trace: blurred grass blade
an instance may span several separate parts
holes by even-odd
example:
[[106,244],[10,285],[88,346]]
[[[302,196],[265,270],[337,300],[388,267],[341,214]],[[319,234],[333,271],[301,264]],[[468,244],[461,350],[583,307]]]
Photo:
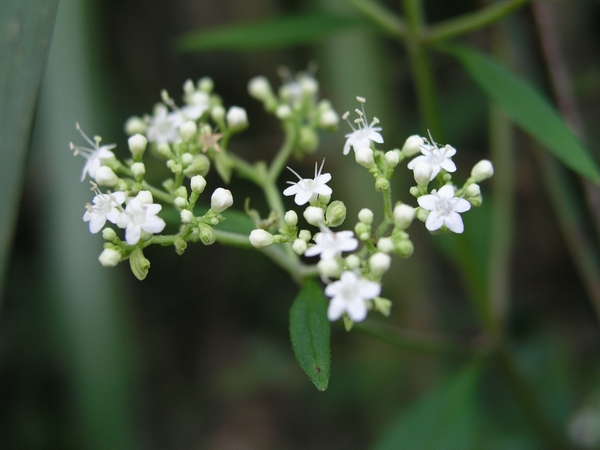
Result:
[[305,283],[290,310],[290,333],[292,344],[298,363],[318,389],[322,391],[327,390],[330,373],[330,326],[327,316],[327,302],[320,287],[312,280]]
[[244,51],[267,50],[317,42],[330,35],[351,28],[366,24],[362,21],[318,12],[312,12],[305,14],[271,19],[253,23],[243,23],[208,29],[203,29],[185,34],[177,39],[175,45],[177,51],[184,52],[214,50],[231,50]]
[[596,163],[588,150],[580,143],[554,108],[530,85],[510,72],[506,68],[487,56],[479,52],[459,46],[445,46],[440,48],[456,57],[462,64],[472,78],[486,94],[500,106],[511,119],[541,143],[566,165],[582,176],[595,183],[600,183],[600,172]]
[[22,179],[35,107],[47,57],[59,0],[8,0],[3,3],[0,12],[0,29],[4,35],[0,42],[0,119],[0,205],[0,295],[1,295],[6,265],[11,248],[13,230],[19,204]]
[[476,391],[481,372],[479,363],[465,367],[462,371],[433,390],[429,394],[403,414],[379,440],[373,448],[375,450],[432,450],[436,449],[455,450],[469,450],[475,448],[477,437],[477,418]]

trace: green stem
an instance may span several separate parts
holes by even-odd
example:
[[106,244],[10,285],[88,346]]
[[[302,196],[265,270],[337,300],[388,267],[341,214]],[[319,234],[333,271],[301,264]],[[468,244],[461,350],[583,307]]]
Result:
[[152,186],[145,181],[144,182],[143,180],[142,185],[144,188],[152,193],[153,197],[158,199],[166,203],[171,204],[173,203],[174,199],[170,194],[166,192]]
[[280,174],[290,157],[298,138],[298,134],[299,124],[285,124],[285,138],[284,143],[275,158],[274,158],[268,171],[269,178],[272,182],[276,182]]
[[406,39],[408,32],[406,24],[400,17],[392,11],[386,8],[379,3],[367,0],[345,0],[348,2],[374,23],[384,32],[391,36],[401,39]]
[[408,25],[408,37],[406,43],[413,80],[414,81],[421,114],[424,124],[438,141],[443,141],[439,119],[433,76],[427,51],[422,41],[422,34],[425,26],[422,8],[421,0],[404,0],[403,4]]
[[262,178],[259,172],[255,166],[249,163],[243,159],[231,152],[227,152],[227,156],[228,156],[233,165],[233,169],[235,169],[241,177],[246,179],[261,187],[264,183],[264,178]]
[[441,41],[485,27],[499,20],[530,1],[531,0],[506,0],[506,1],[495,3],[473,13],[464,15],[457,18],[448,20],[430,27],[422,36],[423,42],[428,44],[437,43]]
[[460,343],[454,340],[448,338],[436,337],[398,329],[372,319],[368,319],[363,322],[356,323],[353,328],[367,334],[404,349],[429,354],[468,357],[483,356],[489,352],[486,346],[477,346],[470,344]]

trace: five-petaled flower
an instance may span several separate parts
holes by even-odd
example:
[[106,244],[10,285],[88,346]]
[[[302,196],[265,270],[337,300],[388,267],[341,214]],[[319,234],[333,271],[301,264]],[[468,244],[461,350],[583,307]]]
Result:
[[142,230],[151,233],[158,233],[162,232],[166,225],[165,221],[156,215],[163,207],[159,204],[152,203],[152,194],[148,191],[140,191],[136,197],[130,200],[125,209],[125,211],[121,212],[117,218],[116,222],[119,227],[125,229],[126,244],[135,245],[139,242]]
[[154,116],[146,119],[148,122],[147,137],[149,141],[154,142],[159,145],[165,143],[174,143],[180,139],[179,127],[185,120],[180,111],[169,112],[167,106],[163,104],[159,104],[155,107]]
[[294,200],[297,205],[301,206],[309,202],[316,200],[318,195],[323,195],[328,196],[332,194],[332,189],[325,184],[331,180],[331,175],[328,173],[322,173],[322,169],[324,164],[324,159],[320,167],[317,172],[317,163],[315,163],[315,175],[314,179],[302,179],[299,174],[292,169],[288,167],[291,172],[296,175],[299,180],[297,183],[289,182],[290,186],[283,191],[283,195],[290,196],[295,195]]
[[101,139],[99,136],[95,136],[93,141],[83,132],[78,122],[76,124],[76,128],[84,138],[93,148],[88,148],[74,145],[73,143],[70,143],[70,147],[74,152],[75,156],[80,154],[87,160],[82,171],[81,181],[85,180],[86,172],[90,177],[95,178],[95,171],[99,168],[108,160],[115,157],[114,153],[111,150],[117,146],[114,144],[100,146]]
[[321,228],[321,232],[314,237],[315,244],[307,249],[304,256],[315,256],[320,254],[322,260],[336,258],[342,254],[342,252],[353,251],[358,247],[358,241],[354,236],[354,232],[349,230],[338,232],[334,232],[323,226]]
[[115,223],[120,213],[119,205],[120,205],[126,200],[126,193],[121,191],[105,194],[103,194],[98,191],[93,200],[93,205],[88,203],[86,206],[87,210],[83,216],[83,220],[89,223],[90,232],[94,234],[100,231],[104,226],[107,219],[112,223]]
[[341,274],[340,280],[334,282],[328,285],[325,289],[325,294],[332,298],[329,305],[327,313],[329,320],[334,321],[340,318],[345,311],[354,322],[359,322],[365,319],[367,314],[367,301],[373,299],[379,295],[381,291],[381,287],[378,283],[366,280],[355,273],[351,271],[346,271]]
[[430,211],[425,223],[426,227],[429,231],[434,231],[440,229],[444,224],[450,230],[456,233],[462,233],[464,230],[464,225],[461,217],[458,213],[466,212],[471,208],[471,204],[466,200],[462,198],[454,196],[454,187],[451,185],[445,185],[436,192],[435,190],[430,194],[421,196],[417,200],[420,206],[425,209]]
[[347,112],[342,116],[349,124],[353,131],[354,132],[344,135],[347,139],[343,150],[343,154],[346,155],[350,152],[350,147],[353,147],[355,152],[361,148],[370,147],[372,141],[380,144],[384,142],[383,138],[379,132],[383,129],[380,127],[374,127],[380,122],[376,117],[369,125],[364,108],[365,99],[361,97],[357,97],[357,99],[362,105],[362,111],[357,109],[355,110],[360,117],[354,121],[357,125],[356,129],[348,119],[349,112]]
[[432,140],[431,144],[424,138],[425,143],[420,147],[422,155],[416,157],[407,164],[408,169],[413,170],[419,163],[425,163],[431,166],[432,170],[430,180],[432,180],[437,176],[442,168],[448,172],[456,172],[456,165],[451,159],[452,156],[456,154],[456,149],[450,145],[446,145],[441,148]]

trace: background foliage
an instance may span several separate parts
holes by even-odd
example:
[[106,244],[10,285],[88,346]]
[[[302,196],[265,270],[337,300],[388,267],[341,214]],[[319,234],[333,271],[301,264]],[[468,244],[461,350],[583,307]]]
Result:
[[[589,411],[588,434],[600,423],[599,379],[600,361],[597,187],[560,166],[544,145],[564,160],[574,156],[549,133],[565,136],[563,121],[532,112],[516,118],[532,101],[529,95],[480,55],[490,55],[557,109],[592,155],[579,157],[570,166],[594,181],[600,114],[600,4],[596,1],[535,1],[504,18],[501,26],[469,33],[428,54],[439,114],[434,118],[421,114],[410,52],[397,40],[392,15],[383,29],[354,7],[362,1],[221,0],[154,2],[64,0],[60,3],[22,186],[2,175],[0,191],[5,222],[20,200],[11,246],[1,249],[8,256],[0,321],[0,448],[57,448],[360,449],[504,449],[568,448],[567,430],[581,411]],[[278,126],[246,92],[247,80],[262,73],[278,84],[277,69],[281,64],[300,71],[316,60],[324,94],[340,113],[354,107],[356,94],[368,98],[368,111],[381,119],[387,146],[401,146],[406,136],[433,128],[459,150],[458,168],[466,168],[485,156],[498,166],[493,185],[483,185],[485,207],[466,215],[466,235],[432,237],[414,224],[415,257],[396,263],[384,280],[385,295],[395,301],[391,318],[345,332],[340,324],[333,324],[331,377],[327,391],[319,392],[297,365],[289,341],[289,309],[299,290],[276,266],[252,252],[218,247],[190,247],[182,257],[163,249],[147,249],[153,265],[150,276],[141,284],[123,267],[108,271],[97,264],[100,237],[90,235],[81,218],[89,194],[79,179],[82,161],[68,153],[75,122],[126,149],[122,125],[128,116],[149,111],[164,87],[177,99],[184,79],[211,76],[225,103],[246,107],[251,125],[230,147],[252,161],[272,156],[281,142]],[[236,40],[206,45],[202,52],[183,51],[181,35],[242,22],[259,22],[298,15],[301,20],[318,19],[309,42],[286,26],[270,30],[285,46],[260,45],[234,49]],[[363,206],[379,202],[363,169],[341,155],[344,127],[334,136],[323,136],[317,159],[326,156],[335,186],[354,217]],[[486,1],[424,1],[427,23],[441,23],[487,6]],[[1,14],[3,24],[19,23],[24,34],[27,14],[8,2]],[[5,143],[0,147],[0,174],[7,170],[8,156],[18,156],[16,147]],[[10,117],[6,95],[18,82],[2,82],[3,118]],[[503,340],[503,351],[486,354],[494,338]],[[381,4],[403,16],[400,1]],[[304,172],[311,173],[315,160],[305,160]],[[332,13],[337,19],[330,28],[322,25]],[[237,181],[236,188],[255,193],[252,187]],[[406,189],[407,179],[394,186],[396,193]]]

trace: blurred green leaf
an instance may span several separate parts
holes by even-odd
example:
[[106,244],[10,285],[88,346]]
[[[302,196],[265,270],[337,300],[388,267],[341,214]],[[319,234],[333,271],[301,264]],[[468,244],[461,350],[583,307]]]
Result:
[[477,428],[477,410],[475,394],[482,369],[478,363],[468,366],[452,378],[443,383],[402,415],[381,438],[374,446],[374,450],[435,450],[439,449],[450,450],[466,450],[473,449],[476,442]]
[[0,28],[4,36],[0,40],[0,118],[0,204],[0,280],[0,292],[2,287],[6,263],[11,247],[13,229],[19,203],[22,179],[33,119],[39,88],[47,58],[59,0],[9,0],[2,3],[0,14]]
[[327,303],[322,291],[315,281],[305,283],[290,310],[290,335],[296,358],[301,367],[319,390],[323,391],[327,389],[330,375],[330,326],[327,316]]
[[353,27],[366,26],[365,22],[358,20],[317,12],[313,12],[305,14],[271,19],[258,22],[236,24],[190,32],[178,38],[175,44],[177,51],[184,52],[207,50],[232,50],[243,51],[266,50],[318,42],[325,37]]
[[585,148],[573,134],[560,116],[544,97],[525,81],[516,76],[501,65],[484,54],[461,46],[453,46],[439,47],[458,59],[473,79],[485,93],[501,107],[511,119],[544,145],[560,160],[567,166],[582,176],[596,183],[600,182],[600,171],[590,152]]

